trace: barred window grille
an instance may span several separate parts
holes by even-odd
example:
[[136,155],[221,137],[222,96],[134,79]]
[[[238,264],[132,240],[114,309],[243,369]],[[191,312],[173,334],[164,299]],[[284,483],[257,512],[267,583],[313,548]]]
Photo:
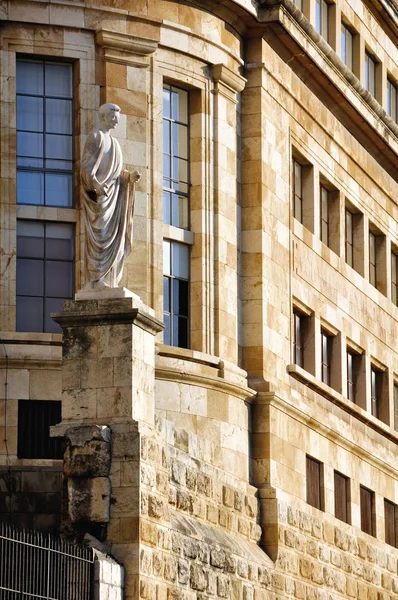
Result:
[[62,450],[62,440],[59,438],[50,438],[50,426],[61,422],[61,401],[19,400],[18,405],[18,458],[41,459],[62,459],[63,455]]

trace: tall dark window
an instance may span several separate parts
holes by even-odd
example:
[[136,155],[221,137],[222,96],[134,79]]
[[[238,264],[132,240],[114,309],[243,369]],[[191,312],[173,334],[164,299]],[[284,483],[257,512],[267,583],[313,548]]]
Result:
[[376,236],[373,232],[369,232],[369,280],[372,285],[376,287],[377,281],[377,255],[376,240]]
[[29,60],[17,60],[16,71],[17,110],[16,114],[17,136],[17,203],[66,207],[72,206],[73,172],[73,154],[72,65],[65,63],[56,63],[51,61]]
[[360,486],[360,503],[361,523],[361,527],[362,531],[371,535],[375,535],[374,518],[374,492],[368,489],[363,486]]
[[381,376],[383,374],[378,370],[372,367],[371,370],[371,415],[377,418],[379,417],[380,401]]
[[320,238],[323,243],[329,246],[329,193],[327,189],[322,185],[320,187]]
[[189,298],[190,294],[189,275],[189,245],[181,242],[181,236],[174,236],[176,227],[181,230],[188,230],[190,225],[189,220],[189,98],[188,92],[170,85],[165,85],[163,91],[163,220],[165,224],[171,226],[168,236],[163,245],[164,259],[164,318],[165,324],[164,343],[187,348],[189,344]]
[[367,52],[365,52],[364,69],[364,86],[375,98],[376,94],[376,63],[372,56]]
[[322,478],[322,464],[318,461],[306,455],[306,479],[307,499],[307,503],[318,509],[322,510],[322,488],[321,484]]
[[303,221],[303,197],[302,174],[302,165],[296,161],[298,160],[293,159],[293,206],[294,216],[301,224]]
[[18,405],[18,458],[39,459],[58,459],[62,458],[62,440],[59,438],[50,438],[50,426],[61,422],[61,401],[19,400]]
[[333,338],[329,334],[322,330],[321,335],[321,379],[324,384],[330,385],[331,366],[332,350],[332,344]]
[[353,35],[349,28],[343,23],[341,23],[341,58],[344,64],[352,71],[353,69]]
[[385,533],[385,542],[390,545],[396,548],[398,547],[397,525],[398,513],[398,509],[397,505],[385,499],[384,502]]
[[398,307],[398,257],[396,253],[392,251],[391,256],[391,299],[394,304]]
[[17,220],[17,279],[16,283],[17,301],[17,331],[58,333],[61,328],[50,318],[50,313],[59,311],[62,307],[62,300],[72,298],[73,292],[73,278],[74,236],[73,225],[66,223],[37,221]]
[[394,427],[395,431],[398,431],[398,383],[394,383],[393,392],[394,396],[393,401],[394,399]]
[[303,356],[303,340],[304,336],[303,327],[304,323],[303,322],[305,318],[303,315],[296,311],[294,311],[293,316],[294,335],[293,352],[294,354],[293,359],[293,363],[301,367],[305,366],[304,365]]
[[349,482],[348,478],[336,471],[334,473],[334,488],[335,510],[335,517],[347,523],[350,523],[349,516],[349,506],[348,504],[349,498],[348,494],[349,490],[348,486]]
[[354,266],[354,238],[353,219],[353,215],[347,208],[345,211],[345,259],[348,265],[352,267]]
[[323,0],[316,0],[315,9],[315,28],[318,33],[327,41],[329,41],[328,29],[329,27],[329,5]]
[[356,364],[358,356],[351,352],[352,351],[347,351],[347,399],[355,403],[356,393]]
[[386,111],[389,116],[396,122],[398,122],[397,115],[397,86],[389,79],[387,79],[386,98]]

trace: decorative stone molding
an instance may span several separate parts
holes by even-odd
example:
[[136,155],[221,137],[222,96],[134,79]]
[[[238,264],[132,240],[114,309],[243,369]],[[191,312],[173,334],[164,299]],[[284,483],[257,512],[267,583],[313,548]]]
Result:
[[236,102],[236,93],[241,92],[244,88],[247,80],[243,77],[222,64],[215,64],[212,69],[212,74],[215,85],[215,93],[220,93],[230,100]]
[[149,58],[154,53],[158,46],[158,39],[139,37],[134,35],[121,33],[102,29],[96,32],[95,39],[97,46],[101,47],[103,52],[103,59],[106,61],[132,66],[136,66],[145,68],[149,66]]

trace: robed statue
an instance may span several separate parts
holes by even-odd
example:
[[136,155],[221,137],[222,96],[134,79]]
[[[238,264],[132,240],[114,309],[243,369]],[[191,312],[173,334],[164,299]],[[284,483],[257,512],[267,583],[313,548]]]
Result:
[[117,287],[122,276],[124,262],[131,251],[135,184],[140,178],[138,171],[131,173],[123,169],[122,153],[118,141],[109,134],[119,123],[120,111],[119,106],[108,103],[102,105],[99,110],[100,128],[89,133],[84,147],[81,168],[81,174],[83,186],[83,208],[85,228],[85,257],[86,285],[84,290],[97,290]]

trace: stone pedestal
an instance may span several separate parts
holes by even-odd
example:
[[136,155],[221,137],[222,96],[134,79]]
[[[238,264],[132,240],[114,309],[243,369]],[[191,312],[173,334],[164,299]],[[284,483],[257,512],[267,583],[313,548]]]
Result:
[[[153,427],[155,406],[154,389],[155,352],[154,337],[163,328],[163,324],[155,318],[153,310],[146,306],[133,294],[113,298],[110,292],[80,294],[81,300],[63,302],[63,311],[52,316],[61,325],[63,332],[62,383],[62,423],[52,428],[52,435],[65,437],[66,443],[64,462],[64,494],[63,531],[76,535],[90,533],[104,541],[107,536],[107,525],[118,512],[127,497],[134,507],[137,503],[136,482],[132,481],[120,492],[120,477],[114,476],[116,470],[120,472],[121,448],[123,462],[129,463],[134,471],[138,459],[136,438],[139,425]],[[125,516],[136,516],[135,512],[127,509]]]

